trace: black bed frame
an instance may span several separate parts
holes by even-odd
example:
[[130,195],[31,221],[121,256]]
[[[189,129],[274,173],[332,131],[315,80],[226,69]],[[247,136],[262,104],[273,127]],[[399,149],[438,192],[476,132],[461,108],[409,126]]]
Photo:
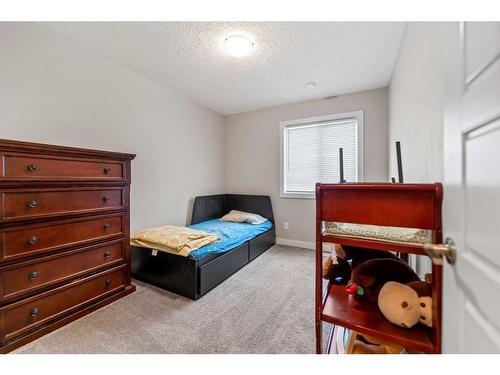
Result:
[[131,258],[131,266],[132,276],[137,279],[189,298],[196,300],[209,291],[275,244],[275,237],[274,219],[270,196],[231,194],[220,194],[222,195],[200,196],[195,198],[192,215],[191,224],[195,224],[208,220],[221,217],[231,210],[237,210],[259,214],[273,222],[273,228],[246,242],[238,247],[224,253],[210,254],[200,259],[194,258],[190,256],[186,257],[159,251],[153,256],[153,250],[132,246]]

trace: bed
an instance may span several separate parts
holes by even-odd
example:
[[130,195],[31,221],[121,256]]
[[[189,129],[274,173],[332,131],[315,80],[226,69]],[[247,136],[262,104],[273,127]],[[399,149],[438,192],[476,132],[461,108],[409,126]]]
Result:
[[[131,268],[132,276],[139,280],[195,300],[202,296],[271,247],[275,244],[275,237],[274,219],[270,196],[231,194],[222,194],[196,197],[194,202],[190,227],[199,230],[217,233],[222,240],[203,247],[190,253],[187,257],[137,246],[131,246]],[[268,219],[264,224],[258,225],[235,223],[223,223],[217,220],[231,210],[235,210],[256,213]]]

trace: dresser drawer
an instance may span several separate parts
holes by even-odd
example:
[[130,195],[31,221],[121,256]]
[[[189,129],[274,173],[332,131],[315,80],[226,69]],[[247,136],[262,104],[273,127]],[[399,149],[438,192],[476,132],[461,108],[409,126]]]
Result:
[[0,308],[0,344],[4,343],[14,338],[73,311],[86,304],[88,304],[106,296],[117,292],[125,287],[126,280],[125,269],[125,265],[103,272],[81,280],[76,281],[70,284],[22,301]]
[[32,291],[74,278],[100,268],[112,265],[116,265],[124,260],[124,245],[123,241],[119,241],[101,245],[92,246],[62,254],[55,255],[34,261],[26,262],[22,264],[8,267],[0,271],[0,281],[3,281],[3,289],[0,285],[0,302],[10,299],[18,297]]
[[119,188],[109,189],[54,190],[48,189],[40,189],[36,191],[15,190],[2,192],[3,207],[2,218],[5,220],[20,219],[25,219],[58,215],[62,214],[67,215],[72,214],[123,208],[123,190]]
[[125,178],[124,168],[122,162],[112,161],[100,161],[85,159],[57,157],[55,156],[31,155],[7,154],[3,154],[3,172],[0,179],[40,180],[77,179],[102,179],[106,180],[121,179]]
[[123,215],[116,215],[89,219],[70,220],[25,226],[13,227],[0,229],[1,242],[0,243],[0,263],[14,259],[31,256],[38,255],[70,246],[80,245],[89,242],[124,235],[125,231],[124,225],[125,221]]

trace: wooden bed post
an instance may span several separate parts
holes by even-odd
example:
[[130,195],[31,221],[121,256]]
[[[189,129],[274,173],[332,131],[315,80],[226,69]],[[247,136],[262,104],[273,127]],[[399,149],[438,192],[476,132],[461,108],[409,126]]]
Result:
[[344,178],[344,172],[343,153],[343,148],[339,148],[339,182],[341,183],[345,183],[346,181]]
[[397,164],[398,170],[398,182],[400,183],[404,183],[403,172],[402,162],[401,149],[401,142],[397,140],[396,145]]
[[[442,331],[442,279],[443,265],[435,265],[433,261],[432,266],[432,281],[433,317],[433,322],[435,322],[435,328],[432,333],[435,346],[436,353],[441,353]],[[442,184],[435,184],[434,216],[434,225],[436,229],[434,232],[433,243],[439,244],[443,243],[442,220],[442,211],[443,189]]]
[[316,338],[316,354],[322,354],[322,323],[321,319],[322,305],[322,242],[321,233],[322,227],[321,214],[320,183],[316,183],[316,244],[315,259],[316,263],[315,268],[315,316]]

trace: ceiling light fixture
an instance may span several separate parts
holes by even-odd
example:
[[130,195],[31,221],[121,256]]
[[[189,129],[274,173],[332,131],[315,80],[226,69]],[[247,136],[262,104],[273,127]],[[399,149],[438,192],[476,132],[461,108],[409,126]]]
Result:
[[306,88],[309,89],[313,89],[317,86],[316,82],[310,81],[312,82],[307,82],[305,85]]
[[224,44],[224,48],[227,53],[232,56],[237,57],[242,57],[248,55],[254,47],[254,43],[249,39],[243,36],[234,35],[236,36],[231,36],[226,38]]

